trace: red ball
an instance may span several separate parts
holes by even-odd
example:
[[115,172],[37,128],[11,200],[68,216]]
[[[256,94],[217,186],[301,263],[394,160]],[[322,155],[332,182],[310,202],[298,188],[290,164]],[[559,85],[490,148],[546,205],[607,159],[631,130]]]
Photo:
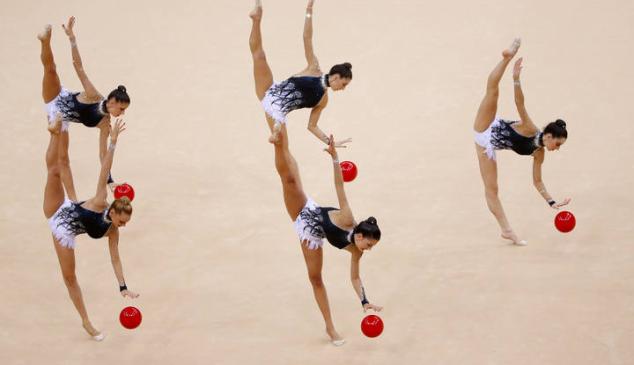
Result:
[[122,326],[128,329],[134,329],[138,327],[141,323],[142,319],[142,315],[139,309],[135,307],[129,306],[123,309],[120,314],[119,319]]
[[340,163],[340,165],[344,182],[349,182],[353,181],[356,177],[358,172],[357,167],[353,162],[349,161],[344,161]]
[[134,200],[134,196],[135,196],[134,190],[132,186],[126,183],[119,185],[115,188],[114,192],[114,196],[116,200],[124,196],[128,197],[130,201]]
[[571,212],[567,211],[561,211],[556,215],[555,220],[555,225],[557,229],[561,232],[566,233],[571,231],[575,228],[576,222],[575,216]]
[[379,336],[382,332],[384,328],[383,322],[379,316],[375,315],[368,315],[362,320],[361,325],[361,329],[364,334],[368,337],[373,338]]

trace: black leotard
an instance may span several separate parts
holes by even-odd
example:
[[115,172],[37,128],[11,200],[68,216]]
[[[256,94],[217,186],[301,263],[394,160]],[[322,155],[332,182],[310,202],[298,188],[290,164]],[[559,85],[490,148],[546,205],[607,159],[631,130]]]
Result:
[[75,235],[86,233],[92,238],[97,239],[102,237],[106,234],[112,223],[108,220],[106,218],[107,209],[101,212],[95,212],[82,207],[83,202],[72,202],[71,205],[63,209],[59,212],[60,218],[58,225],[63,225],[71,232]]
[[541,131],[530,137],[520,135],[512,126],[514,124],[519,122],[517,121],[507,121],[499,119],[499,123],[497,123],[492,126],[490,140],[491,145],[496,149],[510,149],[521,155],[530,155],[538,149],[543,147],[542,135]]
[[286,80],[272,86],[267,92],[273,99],[273,103],[285,114],[297,109],[304,108],[312,108],[316,106],[323,97],[325,92],[324,81],[325,77],[302,76],[298,77],[292,77]]
[[80,102],[77,97],[81,93],[77,92],[72,92],[68,93],[61,93],[56,101],[56,105],[62,114],[62,119],[65,121],[81,123],[88,127],[96,127],[105,114],[101,109],[103,101],[95,103],[85,104]]
[[332,245],[340,249],[344,248],[350,244],[352,239],[351,232],[342,229],[335,225],[331,220],[329,216],[329,211],[338,210],[338,209],[330,207],[321,207],[321,214],[322,220],[321,225],[326,238]]

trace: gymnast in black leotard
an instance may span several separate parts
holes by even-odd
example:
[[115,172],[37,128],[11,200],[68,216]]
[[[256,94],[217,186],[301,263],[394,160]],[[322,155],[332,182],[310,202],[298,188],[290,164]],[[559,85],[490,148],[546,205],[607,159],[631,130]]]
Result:
[[294,76],[279,83],[274,84],[268,89],[264,98],[262,104],[267,114],[279,123],[285,123],[287,114],[294,110],[304,108],[313,108],[317,106],[325,94],[326,90],[329,86],[328,75],[325,74],[321,76]]
[[[42,93],[49,121],[53,121],[59,112],[62,118],[62,131],[60,135],[60,141],[62,148],[60,152],[60,158],[62,173],[62,181],[68,196],[73,200],[77,199],[72,177],[72,173],[68,156],[69,142],[68,128],[70,123],[80,123],[88,127],[96,127],[100,129],[99,146],[99,156],[101,161],[105,155],[111,116],[121,118],[130,104],[130,98],[124,86],[119,86],[105,98],[96,89],[88,78],[83,66],[78,49],[74,32],[75,17],[71,17],[66,25],[62,25],[70,41],[74,68],[85,91],[80,92],[73,92],[66,89],[62,86],[57,72],[50,43],[52,30],[50,25],[46,25],[44,30],[37,36],[41,43],[41,60],[44,70]],[[108,183],[114,183],[110,175]]]
[[108,237],[111,262],[118,282],[121,295],[125,297],[135,298],[139,295],[127,289],[124,277],[122,265],[119,253],[119,229],[124,226],[130,221],[132,213],[132,206],[126,197],[114,200],[111,205],[107,201],[107,179],[113,160],[116,146],[119,135],[125,128],[125,124],[120,120],[116,120],[110,131],[110,144],[102,162],[95,196],[79,203],[65,196],[61,180],[61,170],[59,165],[60,139],[62,122],[61,113],[49,124],[50,140],[46,153],[47,177],[44,196],[43,209],[52,233],[54,246],[58,257],[63,277],[70,297],[81,318],[84,329],[94,340],[101,341],[104,337],[90,322],[81,291],[75,273],[75,237],[86,232],[93,239]]
[[533,155],[533,183],[540,194],[551,208],[557,209],[569,203],[571,199],[565,199],[557,203],[547,191],[542,179],[541,168],[544,160],[545,150],[556,151],[566,142],[568,135],[565,122],[560,119],[550,123],[542,130],[537,127],[527,113],[524,103],[524,95],[521,87],[520,76],[522,65],[522,57],[516,61],[513,72],[515,100],[520,117],[520,121],[508,121],[496,117],[498,96],[499,92],[498,85],[508,64],[517,52],[520,46],[520,39],[516,39],[509,48],[503,52],[503,58],[489,75],[486,94],[479,108],[474,125],[476,148],[482,177],[485,187],[485,194],[488,206],[500,225],[502,237],[510,240],[517,245],[525,245],[526,241],[520,239],[514,232],[507,219],[498,196],[496,150],[510,149],[521,155]]
[[[275,154],[275,165],[282,183],[284,201],[288,214],[293,221],[302,249],[314,295],[324,319],[328,335],[334,345],[342,345],[344,341],[336,330],[331,315],[328,299],[321,275],[323,257],[322,248],[324,238],[337,248],[348,251],[352,255],[351,266],[351,279],[353,287],[360,300],[364,310],[380,311],[382,307],[369,302],[360,278],[359,267],[362,254],[377,245],[381,237],[381,232],[374,216],[357,223],[354,218],[345,193],[342,174],[332,136],[327,151],[332,157],[335,186],[340,208],[321,207],[306,195],[303,189],[297,163],[289,150],[286,125],[282,125],[279,138],[274,144]],[[268,117],[267,122],[271,131],[274,129],[274,122]]]
[[[322,246],[324,238],[333,246],[339,249],[345,249],[351,244],[356,244],[355,237],[355,233],[359,233],[357,225],[357,232],[341,228],[332,220],[337,220],[336,217],[342,214],[340,209],[332,207],[319,207],[312,199],[308,199],[306,204],[297,217],[295,221],[295,228],[300,240],[306,244],[309,249],[317,249]],[[372,217],[363,222],[372,225],[376,225],[376,219]]]
[[[278,138],[281,125],[286,123],[287,114],[294,110],[302,108],[311,108],[308,129],[319,139],[327,145],[329,144],[328,135],[317,126],[322,110],[328,105],[328,88],[334,91],[343,90],[352,81],[351,63],[344,63],[333,66],[327,74],[322,72],[317,58],[314,53],[312,41],[313,28],[312,24],[313,6],[313,0],[308,1],[304,26],[304,48],[307,65],[301,72],[279,83],[275,83],[263,49],[260,25],[262,17],[262,8],[260,0],[256,0],[255,9],[249,14],[253,21],[249,42],[254,64],[254,74],[256,90],[256,94],[262,105],[268,118],[274,122],[274,128],[269,140],[272,144]],[[348,138],[334,143],[336,147],[343,147],[352,140]]]

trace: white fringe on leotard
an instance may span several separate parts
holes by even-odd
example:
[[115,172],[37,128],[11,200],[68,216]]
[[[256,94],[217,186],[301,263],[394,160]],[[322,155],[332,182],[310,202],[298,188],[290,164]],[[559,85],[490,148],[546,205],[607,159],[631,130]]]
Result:
[[66,198],[63,204],[58,209],[54,215],[49,220],[49,226],[53,235],[60,245],[66,248],[73,249],[75,248],[75,238],[76,234],[71,230],[68,221],[71,217],[69,212],[72,208],[72,201]]
[[491,132],[493,127],[499,125],[500,121],[500,118],[496,118],[491,124],[485,131],[479,133],[474,131],[475,135],[474,139],[476,143],[481,147],[485,148],[485,152],[489,159],[496,160],[496,155],[494,147],[491,143]]
[[[55,121],[57,114],[62,112],[58,105],[58,101],[63,97],[67,97],[71,95],[71,92],[62,86],[59,94],[51,101],[45,105],[45,109],[47,113],[49,123],[53,123]],[[63,119],[62,120],[62,124],[61,131],[67,131],[69,127],[69,122]]]
[[282,111],[280,109],[276,103],[274,103],[274,97],[267,93],[261,102],[263,107],[266,114],[272,118],[278,123],[285,124],[286,122],[286,114]]
[[294,223],[294,227],[298,236],[303,244],[307,245],[309,249],[314,250],[322,247],[325,234],[322,227],[321,208],[310,198],[308,198],[306,203],[299,215],[297,217]]

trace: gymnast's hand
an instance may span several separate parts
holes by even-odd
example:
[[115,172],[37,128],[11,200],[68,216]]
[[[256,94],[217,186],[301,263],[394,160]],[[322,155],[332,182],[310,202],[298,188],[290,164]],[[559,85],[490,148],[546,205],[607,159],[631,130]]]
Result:
[[314,2],[314,0],[309,0],[307,4],[307,10],[312,11],[313,6]]
[[126,129],[126,125],[122,118],[118,117],[114,119],[114,123],[115,122],[113,127],[111,127],[110,134],[111,143],[116,143],[117,140],[120,133],[124,131]]
[[66,25],[62,24],[62,26],[66,34],[69,38],[73,38],[75,37],[73,29],[74,27],[75,21],[75,17],[73,16],[72,15],[69,19],[67,24]]
[[338,148],[347,148],[346,144],[353,142],[351,138],[348,138],[340,141],[335,141],[335,147]]
[[522,64],[523,58],[520,57],[515,63],[514,65],[513,72],[513,77],[514,81],[518,81],[520,78],[520,76],[522,68]]
[[338,154],[336,150],[336,143],[332,134],[331,134],[329,138],[329,142],[328,147],[323,150],[330,154],[334,161],[338,159]]
[[570,203],[571,199],[572,198],[567,198],[560,202],[556,203],[552,205],[552,208],[557,210],[561,207],[566,205]]
[[369,303],[363,305],[364,313],[368,311],[366,310],[372,310],[376,312],[380,312],[383,308],[383,307]]
[[139,297],[139,294],[126,289],[126,290],[121,291],[121,295],[124,297],[128,297],[132,299]]

